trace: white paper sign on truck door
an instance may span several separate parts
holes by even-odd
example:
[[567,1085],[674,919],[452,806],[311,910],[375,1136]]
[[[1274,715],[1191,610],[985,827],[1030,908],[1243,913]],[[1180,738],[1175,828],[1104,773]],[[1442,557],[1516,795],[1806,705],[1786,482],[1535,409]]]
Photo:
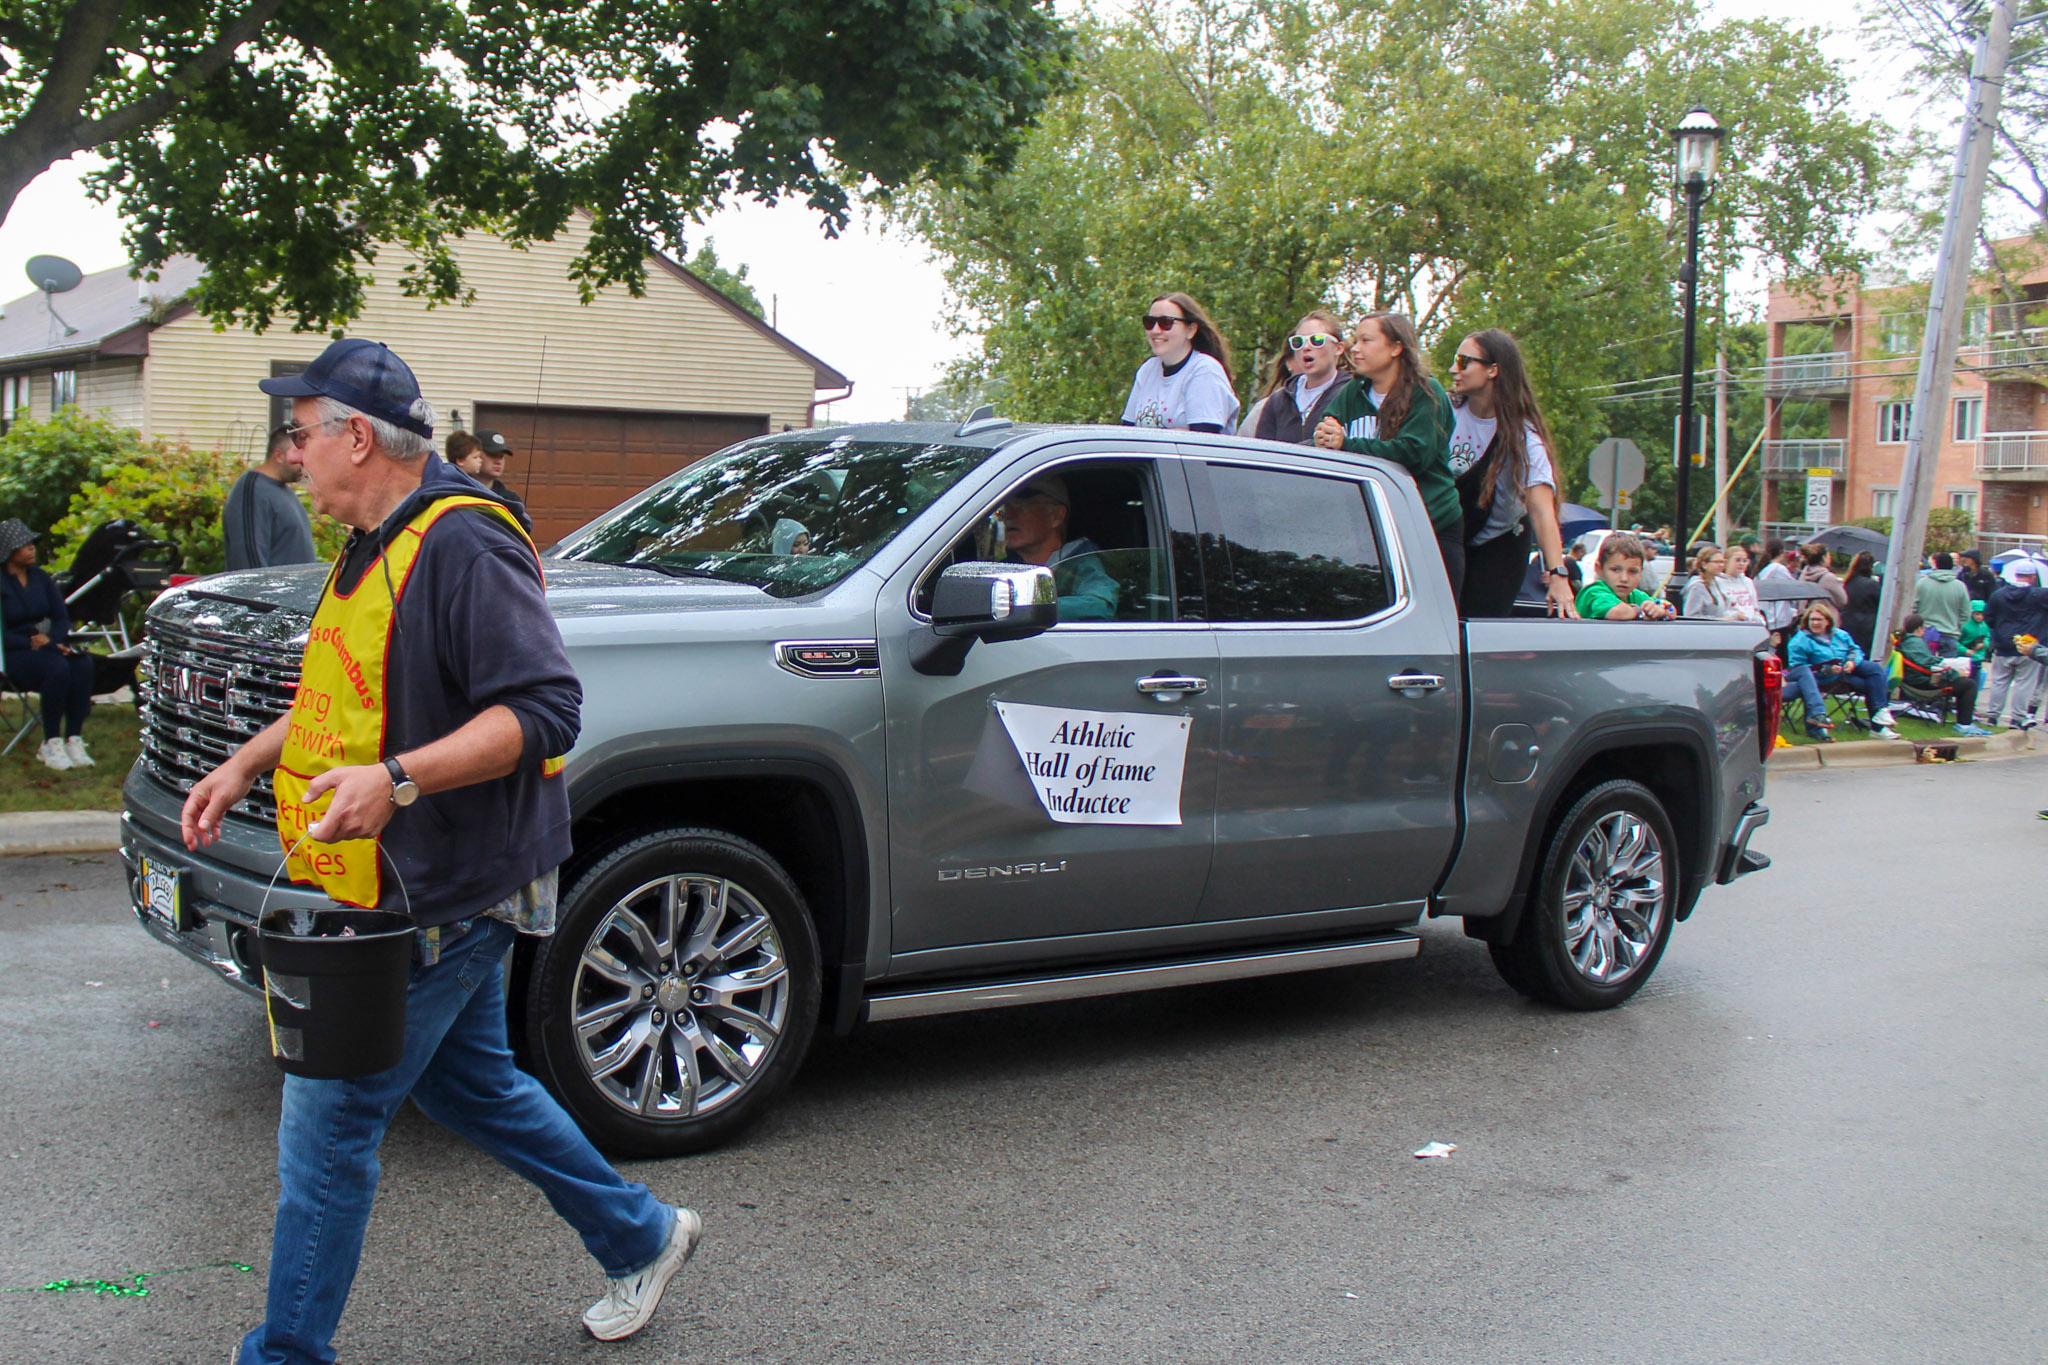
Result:
[[1099,712],[998,701],[994,704],[1046,814],[1057,823],[1131,825],[1181,825],[1180,801],[1191,720],[1187,715]]

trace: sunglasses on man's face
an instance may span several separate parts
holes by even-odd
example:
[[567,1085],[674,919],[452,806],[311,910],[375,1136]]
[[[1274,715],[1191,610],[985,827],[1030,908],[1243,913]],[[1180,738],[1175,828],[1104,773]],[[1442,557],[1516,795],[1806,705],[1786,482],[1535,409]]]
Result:
[[1186,318],[1177,316],[1165,315],[1148,315],[1141,317],[1141,324],[1146,331],[1154,330],[1167,331],[1177,324],[1187,322]]
[[1297,352],[1307,347],[1319,347],[1335,343],[1337,338],[1332,335],[1318,332],[1313,334],[1289,336],[1287,344],[1290,350]]
[[1454,369],[1461,371],[1469,366],[1480,365],[1491,365],[1493,362],[1487,360],[1483,357],[1470,355],[1460,352],[1455,355],[1453,362]]
[[283,428],[283,433],[290,441],[294,449],[302,451],[306,448],[312,434],[331,425],[331,419],[321,419],[314,422],[301,425],[288,425]]

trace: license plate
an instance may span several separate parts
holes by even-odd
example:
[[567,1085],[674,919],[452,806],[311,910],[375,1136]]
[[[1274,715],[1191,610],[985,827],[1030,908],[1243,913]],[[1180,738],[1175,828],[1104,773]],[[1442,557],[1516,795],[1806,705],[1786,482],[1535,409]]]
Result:
[[191,927],[184,897],[184,871],[151,858],[145,857],[141,860],[142,910],[158,923],[174,932],[183,932]]

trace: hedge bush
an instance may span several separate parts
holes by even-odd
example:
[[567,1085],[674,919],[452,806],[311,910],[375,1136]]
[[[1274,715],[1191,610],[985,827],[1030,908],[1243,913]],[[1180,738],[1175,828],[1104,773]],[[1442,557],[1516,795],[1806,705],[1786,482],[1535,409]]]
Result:
[[73,497],[86,485],[106,480],[117,467],[145,462],[156,455],[156,443],[145,443],[133,428],[123,427],[67,406],[46,420],[18,419],[0,439],[0,518],[17,517],[35,532],[46,532],[67,515]]
[[[1957,553],[1972,546],[1975,534],[1972,514],[1962,508],[1938,507],[1930,510],[1924,550],[1929,555],[1938,552]],[[1873,516],[1855,519],[1852,523],[1891,536],[1894,519],[1889,516]]]
[[50,529],[49,563],[66,566],[80,543],[96,525],[119,518],[133,520],[152,538],[173,542],[182,550],[184,573],[214,573],[225,567],[220,515],[228,490],[244,468],[240,461],[217,453],[155,443],[142,462],[119,465],[73,495],[66,515]]

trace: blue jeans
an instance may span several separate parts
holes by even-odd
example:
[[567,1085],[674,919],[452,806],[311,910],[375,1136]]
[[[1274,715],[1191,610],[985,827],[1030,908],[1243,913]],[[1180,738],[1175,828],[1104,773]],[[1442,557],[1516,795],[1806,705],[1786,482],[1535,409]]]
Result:
[[1884,665],[1864,659],[1848,671],[1821,680],[1812,666],[1792,666],[1785,670],[1786,681],[1793,687],[1804,705],[1809,728],[1828,719],[1821,690],[1823,682],[1845,682],[1861,691],[1873,718],[1889,704],[1889,676]]
[[476,919],[466,931],[444,928],[439,961],[411,969],[404,1059],[390,1071],[347,1081],[286,1077],[279,1133],[280,1192],[269,1275],[266,1321],[242,1340],[239,1365],[328,1365],[336,1359],[330,1346],[358,1265],[380,1171],[377,1151],[387,1127],[408,1095],[428,1115],[539,1187],[559,1215],[575,1227],[608,1276],[630,1275],[656,1260],[670,1236],[674,1214],[641,1184],[627,1182],[605,1161],[540,1083],[515,1067],[507,1041],[502,961],[515,932],[500,920]]

